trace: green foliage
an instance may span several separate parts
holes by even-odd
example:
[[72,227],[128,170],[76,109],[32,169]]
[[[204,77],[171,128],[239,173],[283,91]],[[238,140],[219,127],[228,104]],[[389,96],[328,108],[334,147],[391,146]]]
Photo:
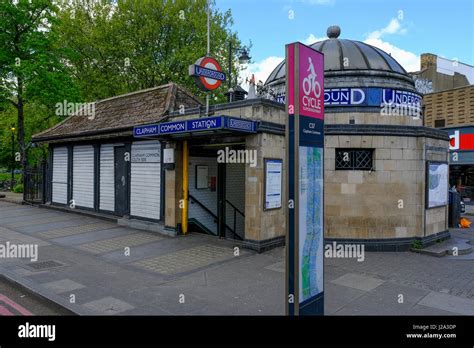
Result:
[[1,142],[0,157],[0,164],[11,165],[11,154],[6,161],[6,153],[11,147],[11,140],[10,127],[14,125],[16,129],[17,150],[21,153],[22,160],[26,157],[27,145],[32,133],[41,130],[54,123],[54,105],[60,99],[77,100],[79,96],[78,91],[71,78],[71,71],[57,46],[58,38],[57,33],[50,28],[57,26],[57,7],[49,0],[20,0],[16,1],[0,1],[0,128]]
[[[0,181],[11,180],[11,172],[6,172],[4,173],[0,173]],[[18,182],[22,179],[22,175],[20,174],[14,174],[14,180]]]
[[[206,0],[128,0],[93,2],[79,0],[72,2],[66,1],[62,4],[59,16],[60,24],[57,29],[61,44],[75,73],[75,77],[84,99],[91,101],[142,89],[150,88],[173,81],[185,86],[199,96],[204,97],[204,93],[197,89],[192,78],[188,76],[188,66],[207,53],[207,31]],[[211,55],[221,62],[222,67],[226,72],[228,68],[228,45],[231,40],[234,48],[241,45],[236,34],[231,31],[232,19],[230,11],[221,13],[216,10],[211,14]],[[226,87],[222,86],[211,100],[221,102],[225,100]],[[237,62],[234,58],[232,62],[233,77],[237,72]]]
[[57,24],[56,14],[57,9],[50,0],[19,0],[17,4],[10,1],[0,1],[0,13],[2,20],[0,24],[0,64],[1,92],[2,96],[11,102],[17,102],[20,96],[25,100],[36,100],[50,107],[57,99],[70,98],[77,93],[69,77],[71,72],[64,63],[61,52],[56,45],[58,38],[55,31],[49,29]]
[[412,243],[411,247],[414,249],[422,249],[423,247],[423,246],[420,240],[413,240]]
[[20,183],[16,184],[13,188],[13,192],[16,193],[23,193],[23,183]]
[[[192,77],[188,77],[188,66],[207,53],[207,31],[206,0],[102,0],[98,1],[82,0],[22,0],[14,1],[0,0],[0,166],[11,168],[11,127],[15,126],[15,152],[28,153],[29,164],[36,164],[46,157],[46,147],[27,148],[32,135],[52,126],[65,118],[55,115],[57,102],[88,102],[172,82],[181,84],[203,99],[206,95],[196,87]],[[213,9],[211,16],[211,55],[219,61],[224,71],[228,71],[228,51],[230,41],[235,49],[241,45],[236,33],[230,29],[233,23],[230,10],[223,13]],[[226,84],[211,95],[211,103],[225,102]],[[238,74],[238,59],[233,56],[231,64],[233,81]],[[21,163],[16,163],[19,169]]]

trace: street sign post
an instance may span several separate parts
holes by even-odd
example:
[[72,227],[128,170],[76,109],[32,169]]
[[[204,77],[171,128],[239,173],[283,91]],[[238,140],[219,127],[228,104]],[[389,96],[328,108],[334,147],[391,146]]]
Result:
[[288,172],[286,187],[288,200],[287,219],[286,260],[286,315],[320,315],[324,313],[323,269],[324,253],[324,229],[323,220],[324,196],[323,192],[324,164],[324,58],[323,54],[298,42],[286,45],[286,106],[288,117],[286,129]]

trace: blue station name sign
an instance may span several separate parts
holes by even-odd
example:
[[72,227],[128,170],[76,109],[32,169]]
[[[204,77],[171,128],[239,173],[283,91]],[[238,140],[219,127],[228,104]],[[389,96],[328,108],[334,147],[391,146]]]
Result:
[[243,119],[226,116],[218,116],[212,117],[195,119],[161,123],[134,127],[134,137],[142,137],[162,135],[168,135],[184,133],[189,133],[216,130],[222,130],[242,132],[253,133],[257,132],[257,122]]
[[[381,107],[385,105],[396,105],[416,108],[417,107],[421,107],[422,98],[419,94],[409,91],[386,88],[370,87],[365,87],[361,88],[330,88],[324,90],[324,107],[357,106]],[[275,98],[277,102],[284,103],[286,99],[284,93],[280,93]]]

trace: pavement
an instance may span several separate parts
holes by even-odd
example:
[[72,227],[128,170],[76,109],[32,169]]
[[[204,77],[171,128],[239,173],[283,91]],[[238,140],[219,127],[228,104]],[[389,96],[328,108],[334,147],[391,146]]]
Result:
[[53,303],[31,293],[20,287],[8,281],[2,277],[0,277],[0,316],[20,316],[43,315],[71,315],[71,313],[58,306]]
[[9,258],[0,258],[0,273],[26,288],[61,305],[77,314],[86,315],[193,315],[275,315],[284,313],[284,275],[282,267],[283,248],[275,249],[268,253],[260,254],[241,248],[237,249],[234,242],[196,234],[173,238],[118,226],[114,223],[84,216],[31,206],[19,205],[0,201],[0,243],[38,244],[38,260],[32,263],[29,259]]
[[[261,254],[240,247],[231,241],[195,234],[173,238],[120,226],[112,222],[70,213],[0,201],[0,243],[37,244],[39,249],[39,261],[33,262],[27,259],[0,258],[0,273],[24,287],[78,314],[111,315],[284,315],[284,248],[277,248]],[[325,258],[325,315],[474,315],[474,253],[456,256],[449,255],[437,257],[411,252],[366,252],[363,262],[350,258]],[[474,229],[451,231],[457,236],[474,243]]]
[[1,191],[0,193],[0,197],[2,197],[4,195],[6,197],[0,198],[0,202],[4,201],[5,202],[15,203],[20,204],[23,202],[23,193],[17,193],[9,191]]

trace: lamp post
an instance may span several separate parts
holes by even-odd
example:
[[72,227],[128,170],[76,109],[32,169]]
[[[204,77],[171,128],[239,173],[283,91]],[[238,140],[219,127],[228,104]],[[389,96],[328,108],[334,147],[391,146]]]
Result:
[[233,92],[232,87],[232,79],[231,75],[232,65],[232,57],[234,53],[239,54],[240,54],[239,58],[239,62],[240,64],[244,64],[248,62],[251,58],[250,56],[249,58],[248,52],[246,47],[233,49],[232,45],[232,41],[229,41],[229,46],[228,67],[228,82],[229,98],[229,102],[233,101],[232,100],[232,96]]
[[15,135],[15,127],[12,126],[11,129],[12,148],[11,151],[12,151],[11,156],[12,154],[11,171],[11,177],[10,190],[13,190],[14,182],[14,177],[15,159],[14,145]]

